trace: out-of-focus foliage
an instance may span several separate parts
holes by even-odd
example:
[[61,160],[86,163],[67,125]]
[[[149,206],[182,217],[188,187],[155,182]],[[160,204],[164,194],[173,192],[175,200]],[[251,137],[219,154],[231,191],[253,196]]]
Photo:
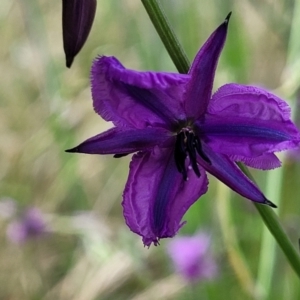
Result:
[[[117,56],[129,69],[176,71],[140,2],[132,0],[98,1],[97,14],[88,40],[70,70],[65,67],[62,39],[61,18],[61,1],[32,0],[28,1],[2,0],[0,12],[0,67],[1,71],[0,90],[0,198],[10,197],[16,200],[20,211],[34,205],[44,213],[51,233],[38,239],[29,240],[21,246],[10,243],[5,235],[10,219],[0,214],[0,299],[74,299],[78,300],[107,299],[132,299],[136,300],[157,299],[224,299],[263,299],[300,299],[299,281],[275,243],[267,244],[262,221],[250,202],[235,195],[211,178],[209,191],[183,218],[189,222],[180,231],[184,234],[192,234],[201,229],[209,230],[211,242],[218,263],[219,275],[212,281],[189,286],[174,272],[165,251],[168,240],[162,241],[159,247],[143,248],[141,239],[129,231],[124,222],[121,207],[122,191],[127,177],[129,158],[115,159],[109,156],[72,155],[63,152],[86,138],[111,127],[93,112],[89,86],[89,70],[93,58],[101,54]],[[212,31],[223,21],[229,11],[233,11],[226,45],[217,70],[215,87],[230,82],[257,84],[274,90],[295,107],[299,82],[291,79],[299,78],[300,68],[295,68],[299,61],[297,30],[290,30],[300,17],[298,0],[245,0],[239,1],[225,0],[161,0],[162,4],[171,23],[190,59]],[[258,183],[270,199],[278,197],[280,218],[295,247],[300,235],[300,208],[298,204],[300,169],[299,162],[293,158],[284,159],[284,166],[280,171],[255,172]],[[263,253],[270,253],[269,259],[262,260]]]

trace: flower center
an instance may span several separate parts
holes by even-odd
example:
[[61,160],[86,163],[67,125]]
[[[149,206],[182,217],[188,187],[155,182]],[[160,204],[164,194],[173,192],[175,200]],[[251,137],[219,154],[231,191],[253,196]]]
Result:
[[187,127],[182,129],[177,135],[175,146],[174,157],[175,155],[175,160],[178,171],[182,174],[185,181],[188,180],[187,174],[187,170],[185,162],[186,158],[189,157],[190,165],[197,176],[200,177],[200,172],[198,167],[197,158],[197,152],[201,157],[201,158],[207,162],[207,163],[211,164],[209,159],[203,151],[199,137],[195,135],[194,131],[190,128]]

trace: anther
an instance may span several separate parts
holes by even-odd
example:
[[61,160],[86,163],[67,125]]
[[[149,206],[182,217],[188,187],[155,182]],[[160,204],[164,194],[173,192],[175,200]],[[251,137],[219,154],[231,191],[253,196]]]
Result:
[[[183,128],[177,135],[174,154],[175,158],[175,162],[178,170],[183,176],[184,180],[188,180],[187,173],[187,169],[189,170],[193,169],[193,170],[197,177],[201,176],[197,161],[197,152],[203,160],[210,164],[211,164],[209,159],[203,151],[201,145],[199,138],[196,136],[192,130],[188,128]],[[185,160],[189,155],[190,165],[186,167]]]

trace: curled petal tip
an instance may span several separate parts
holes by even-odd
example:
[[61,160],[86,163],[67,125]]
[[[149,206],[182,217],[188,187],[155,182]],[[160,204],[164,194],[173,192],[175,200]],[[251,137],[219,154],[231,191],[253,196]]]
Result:
[[78,147],[76,147],[69,149],[65,150],[65,152],[70,153],[74,153],[79,152],[78,149]]
[[264,204],[268,205],[273,208],[277,208],[277,206],[273,203],[270,201],[266,199],[265,200]]
[[129,154],[131,153],[118,153],[120,154],[116,154],[112,157],[116,158],[120,158],[128,155]]
[[227,24],[228,24],[231,16],[232,12],[229,12],[229,13],[225,19],[224,23]]

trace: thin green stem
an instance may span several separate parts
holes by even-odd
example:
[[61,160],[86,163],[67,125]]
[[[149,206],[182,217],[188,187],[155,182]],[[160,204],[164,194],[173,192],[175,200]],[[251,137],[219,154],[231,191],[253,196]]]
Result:
[[[179,72],[186,73],[188,69],[188,62],[187,57],[179,43],[173,30],[172,30],[166,17],[162,10],[158,0],[141,0],[154,26],[158,32],[172,59]],[[278,243],[290,264],[298,276],[300,277],[300,257],[284,231],[280,223],[278,218],[271,208],[260,204],[254,203],[255,206],[262,218],[265,224]],[[247,167],[240,163],[239,166],[244,173],[252,180],[254,180]]]
[[[300,257],[296,250],[287,236],[284,231],[277,216],[271,208],[257,203],[254,203],[255,206],[269,230],[274,237],[284,253],[291,266],[300,278]],[[255,181],[254,179],[247,167],[240,163],[238,163],[240,168],[254,183]]]

